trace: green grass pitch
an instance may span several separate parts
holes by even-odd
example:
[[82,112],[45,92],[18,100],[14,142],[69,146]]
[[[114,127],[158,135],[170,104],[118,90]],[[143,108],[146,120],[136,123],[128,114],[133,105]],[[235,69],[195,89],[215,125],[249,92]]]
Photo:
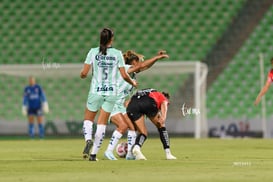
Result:
[[119,182],[123,181],[130,182],[138,182],[142,181],[153,182],[193,182],[197,181],[208,182],[222,181],[229,182],[257,181],[258,182],[273,181],[273,141],[268,139],[228,139],[224,140],[218,139],[200,139],[200,140],[180,138],[171,138],[172,152],[179,160],[169,161],[165,160],[165,156],[160,142],[158,138],[148,138],[142,150],[148,161],[126,161],[124,158],[117,161],[111,161],[103,159],[103,153],[107,145],[109,140],[105,139],[102,147],[98,155],[99,161],[95,162],[84,161],[81,157],[81,153],[84,146],[84,139],[56,139],[34,140],[0,140],[0,182],[7,182],[79,182],[89,181],[94,182]]

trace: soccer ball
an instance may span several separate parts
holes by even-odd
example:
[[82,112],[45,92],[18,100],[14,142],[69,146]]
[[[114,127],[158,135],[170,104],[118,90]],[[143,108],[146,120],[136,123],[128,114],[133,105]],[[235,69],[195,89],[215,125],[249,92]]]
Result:
[[126,156],[127,152],[128,145],[127,142],[122,142],[118,144],[116,148],[116,152],[119,157],[124,158]]

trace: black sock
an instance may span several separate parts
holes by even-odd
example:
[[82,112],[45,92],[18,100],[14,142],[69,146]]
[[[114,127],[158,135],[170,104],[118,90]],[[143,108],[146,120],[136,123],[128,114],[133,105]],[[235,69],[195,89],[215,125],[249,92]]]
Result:
[[139,134],[136,138],[135,145],[139,145],[141,148],[147,138],[147,136],[143,134]]
[[158,128],[159,136],[160,134],[160,139],[163,145],[163,147],[164,149],[169,148],[170,148],[169,138],[168,133],[166,129],[166,127],[161,127],[163,128]]

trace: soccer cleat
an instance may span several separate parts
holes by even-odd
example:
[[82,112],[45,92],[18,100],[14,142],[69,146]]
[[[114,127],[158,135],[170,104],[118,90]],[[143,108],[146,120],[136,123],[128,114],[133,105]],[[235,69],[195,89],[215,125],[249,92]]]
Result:
[[131,153],[133,152],[127,152],[126,156],[126,160],[135,160],[135,156]]
[[166,154],[166,159],[169,160],[176,160],[177,158],[171,154],[169,153],[170,154]]
[[98,161],[97,157],[96,159],[96,154],[90,154],[89,161]]
[[89,153],[91,148],[93,145],[93,144],[92,140],[87,140],[86,143],[86,145],[83,151],[83,158],[86,159],[89,157]]
[[107,159],[112,160],[118,160],[114,155],[112,151],[105,151],[104,155]]
[[142,153],[139,147],[134,147],[133,150],[132,150],[135,157],[135,160],[148,160],[146,158]]

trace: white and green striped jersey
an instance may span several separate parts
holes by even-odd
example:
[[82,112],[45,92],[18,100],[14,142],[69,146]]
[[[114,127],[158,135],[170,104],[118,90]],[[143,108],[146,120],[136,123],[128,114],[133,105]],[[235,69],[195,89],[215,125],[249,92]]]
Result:
[[[119,74],[118,85],[119,87],[118,92],[118,96],[122,98],[124,98],[131,94],[133,91],[133,89],[134,87],[123,79],[121,75],[122,74]],[[125,69],[127,73],[128,69],[133,65],[129,65],[125,64]],[[129,75],[132,77],[130,78],[135,79],[135,73]]]
[[118,80],[120,76],[119,69],[120,67],[124,67],[125,63],[124,64],[124,59],[121,51],[114,48],[108,48],[107,51],[107,55],[102,55],[99,51],[99,47],[95,48],[92,48],[89,52],[86,58],[85,63],[86,64],[92,64],[92,79],[91,83],[90,90],[91,93],[95,93],[99,95],[104,95],[109,96],[118,94]]

